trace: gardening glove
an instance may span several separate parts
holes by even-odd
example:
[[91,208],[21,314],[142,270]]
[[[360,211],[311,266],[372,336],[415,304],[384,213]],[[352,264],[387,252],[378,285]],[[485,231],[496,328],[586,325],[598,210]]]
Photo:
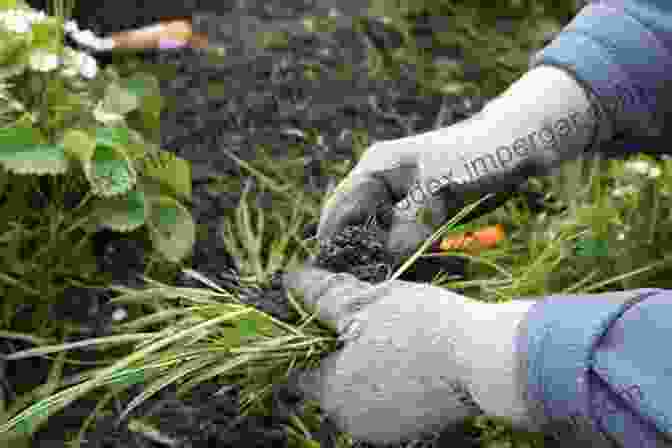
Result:
[[484,411],[491,415],[511,418],[517,426],[532,428],[519,390],[514,352],[514,335],[519,322],[533,301],[515,301],[499,304],[484,304],[435,286],[395,280],[376,285],[360,281],[352,275],[309,267],[286,275],[283,280],[287,290],[301,298],[308,309],[315,308],[321,321],[335,327],[344,342],[342,348],[323,359],[317,369],[297,375],[296,384],[307,398],[319,401],[321,407],[339,428],[350,433],[354,438],[374,443],[393,443],[431,433]]
[[505,92],[487,104],[481,112],[467,120],[441,129],[400,139],[378,142],[369,147],[355,167],[324,203],[317,235],[319,240],[328,239],[348,225],[363,224],[375,211],[387,230],[387,246],[392,253],[402,257],[410,253],[439,226],[463,207],[489,193],[511,191],[529,176],[546,175],[562,161],[574,158],[589,147],[610,137],[611,130],[597,102],[571,75],[558,67],[540,66],[528,72]]

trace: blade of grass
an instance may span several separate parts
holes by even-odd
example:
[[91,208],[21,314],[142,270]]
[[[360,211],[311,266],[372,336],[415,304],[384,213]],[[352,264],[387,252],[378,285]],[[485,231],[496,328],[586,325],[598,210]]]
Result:
[[221,354],[216,353],[209,356],[203,356],[191,361],[187,362],[183,365],[173,370],[168,374],[145,386],[142,392],[138,395],[127,405],[118,418],[118,423],[126,418],[129,413],[149,398],[167,386],[177,381],[185,376],[210,364],[215,363],[221,358]]
[[625,279],[630,278],[645,272],[662,266],[670,262],[672,259],[671,257],[665,257],[664,259],[657,262],[652,263],[644,267],[631,271],[627,273],[615,276],[603,281],[598,282],[586,288],[581,291],[583,293],[587,293],[601,288],[608,285]]
[[138,333],[134,334],[128,334],[95,338],[69,343],[36,348],[15,352],[5,357],[6,360],[17,360],[31,357],[40,356],[45,354],[59,352],[69,350],[76,348],[88,347],[96,345],[111,344],[122,344],[145,340],[155,335],[152,333]]
[[396,272],[392,276],[388,281],[397,280],[422,254],[428,248],[440,237],[445,233],[453,228],[455,223],[467,215],[479,205],[490,197],[492,196],[492,194],[488,194],[474,203],[464,208],[432,234],[416,251],[412,256],[408,258]]
[[436,254],[426,254],[421,257],[424,258],[433,258],[452,257],[456,257],[465,259],[473,262],[482,264],[490,267],[502,274],[508,278],[512,278],[513,274],[501,266],[482,257],[471,255],[461,252],[452,251],[449,251]]
[[111,366],[102,370],[92,379],[79,385],[69,388],[31,406],[0,426],[0,432],[7,432],[20,423],[31,419],[35,413],[42,413],[45,409],[50,408],[52,413],[59,411],[86,393],[98,387],[104,383],[107,376],[127,367],[133,363],[141,360],[146,356],[161,349],[170,344],[201,330],[249,313],[249,309],[244,309],[237,312],[233,312],[207,321],[181,331],[175,332],[171,335],[131,354],[116,362]]

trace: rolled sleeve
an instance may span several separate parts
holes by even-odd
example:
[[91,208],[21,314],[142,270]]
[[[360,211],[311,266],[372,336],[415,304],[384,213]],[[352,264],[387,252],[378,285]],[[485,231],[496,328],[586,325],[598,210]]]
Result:
[[672,291],[653,289],[638,290],[589,295],[551,296],[540,301],[530,309],[518,335],[516,346],[521,362],[520,374],[526,403],[536,423],[543,427],[558,422],[583,422],[589,426],[591,431],[624,447],[651,447],[670,446],[672,431],[672,359],[661,346],[672,339]]

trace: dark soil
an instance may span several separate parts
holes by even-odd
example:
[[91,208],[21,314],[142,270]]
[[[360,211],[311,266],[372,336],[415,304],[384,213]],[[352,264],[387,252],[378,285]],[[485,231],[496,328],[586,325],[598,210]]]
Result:
[[[365,67],[367,46],[390,50],[401,45],[401,35],[380,22],[368,20],[365,34],[355,31],[346,15],[334,32],[311,36],[303,30],[298,18],[307,13],[326,15],[335,2],[324,0],[231,1],[185,0],[181,2],[118,0],[106,2],[78,2],[75,17],[81,28],[103,34],[151,24],[160,19],[190,17],[193,10],[208,13],[196,20],[196,27],[207,32],[211,40],[227,46],[229,53],[224,60],[213,60],[196,51],[186,49],[166,52],[148,51],[142,54],[143,61],[162,66],[161,89],[170,106],[161,117],[161,146],[191,161],[193,172],[193,197],[192,212],[199,226],[199,238],[188,266],[217,282],[241,288],[243,300],[281,319],[290,320],[294,317],[277,275],[268,285],[255,287],[238,283],[233,262],[218,232],[221,217],[235,207],[240,195],[237,191],[214,193],[207,185],[215,177],[239,178],[242,184],[247,175],[220,149],[225,147],[244,160],[256,159],[255,144],[269,145],[272,155],[281,160],[287,156],[288,129],[318,129],[323,143],[306,146],[305,188],[324,194],[330,179],[310,162],[354,159],[351,130],[364,127],[374,141],[397,138],[431,130],[436,123],[444,127],[472,115],[483,107],[484,99],[437,95],[429,97],[420,96],[415,66],[404,66],[392,81],[371,80]],[[136,410],[133,415],[154,418],[164,441],[131,431],[125,421],[117,428],[113,423],[126,398],[120,397],[114,413],[97,422],[82,448],[233,447],[287,447],[286,435],[281,426],[286,420],[286,410],[297,404],[280,392],[271,418],[238,417],[235,389],[229,395],[213,395],[222,385],[204,384],[185,399],[174,399],[169,389]],[[346,270],[366,280],[378,281],[389,272],[389,262],[374,236],[360,229],[349,229],[326,248],[319,262],[336,270]],[[105,291],[70,289],[54,307],[54,317],[82,324],[81,337],[104,336],[112,318]],[[100,267],[118,281],[135,287],[138,273],[145,269],[145,247],[132,236],[105,231],[97,239]],[[66,431],[77,428],[96,403],[83,400],[65,409],[36,434],[33,447],[62,447]],[[7,363],[5,391],[11,400],[14,392],[26,391],[44,381],[51,362],[37,358]],[[260,32],[281,27],[289,31],[289,40],[285,48],[261,50],[250,43]],[[474,446],[467,435],[448,434],[396,446],[403,447]],[[364,2],[337,2],[343,14],[359,14]],[[302,69],[308,63],[319,65],[322,74],[318,82],[309,79]],[[8,353],[30,347],[0,339],[2,351]],[[344,61],[352,68],[352,76],[344,80],[334,75]],[[333,433],[325,423],[323,433],[316,436],[326,448]],[[193,280],[183,276],[176,280],[177,286],[194,286]],[[45,1],[32,0],[28,3],[43,10]],[[116,56],[103,56],[102,63],[112,62]],[[131,389],[130,397],[142,390],[140,385]],[[422,269],[426,276],[435,267]],[[419,273],[414,279],[425,281]]]
[[[399,266],[395,264],[395,260],[385,249],[384,231],[374,223],[364,225],[348,226],[332,238],[320,244],[319,253],[313,262],[315,266],[335,272],[347,272],[361,280],[376,283],[381,282],[388,278]],[[456,257],[442,257],[440,258],[420,258],[407,270],[399,277],[403,280],[421,282],[430,282],[441,270],[451,276],[464,277],[466,264],[464,259]]]
[[393,265],[393,259],[386,250],[383,238],[384,234],[373,225],[361,225],[359,226],[348,226],[332,238],[320,244],[319,251],[314,263],[318,267],[335,272],[349,272],[360,280],[375,283],[383,281],[392,273]]

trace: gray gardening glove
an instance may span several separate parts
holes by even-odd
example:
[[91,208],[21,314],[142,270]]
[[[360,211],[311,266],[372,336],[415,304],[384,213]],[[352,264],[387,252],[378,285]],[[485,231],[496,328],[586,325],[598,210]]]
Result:
[[345,342],[344,347],[322,360],[317,370],[304,373],[298,380],[298,387],[311,399],[317,400],[340,429],[349,432],[354,438],[374,443],[395,443],[436,431],[480,412],[511,418],[515,424],[531,428],[517,378],[514,339],[517,326],[532,302],[516,301],[503,304],[482,304],[439,287],[396,280],[374,286],[349,274],[338,274],[315,268],[285,274],[284,283],[288,289],[302,299],[306,307],[317,309],[319,318],[335,327]]
[[355,167],[325,202],[318,228],[318,239],[325,240],[349,225],[362,223],[376,211],[389,227],[388,250],[400,256],[407,255],[438,227],[463,207],[478,200],[486,194],[510,190],[530,176],[547,174],[562,161],[576,157],[592,144],[610,138],[608,125],[597,126],[596,102],[590,100],[583,88],[565,71],[551,66],[540,66],[530,71],[472,118],[442,129],[395,140],[377,142],[369,148]]

